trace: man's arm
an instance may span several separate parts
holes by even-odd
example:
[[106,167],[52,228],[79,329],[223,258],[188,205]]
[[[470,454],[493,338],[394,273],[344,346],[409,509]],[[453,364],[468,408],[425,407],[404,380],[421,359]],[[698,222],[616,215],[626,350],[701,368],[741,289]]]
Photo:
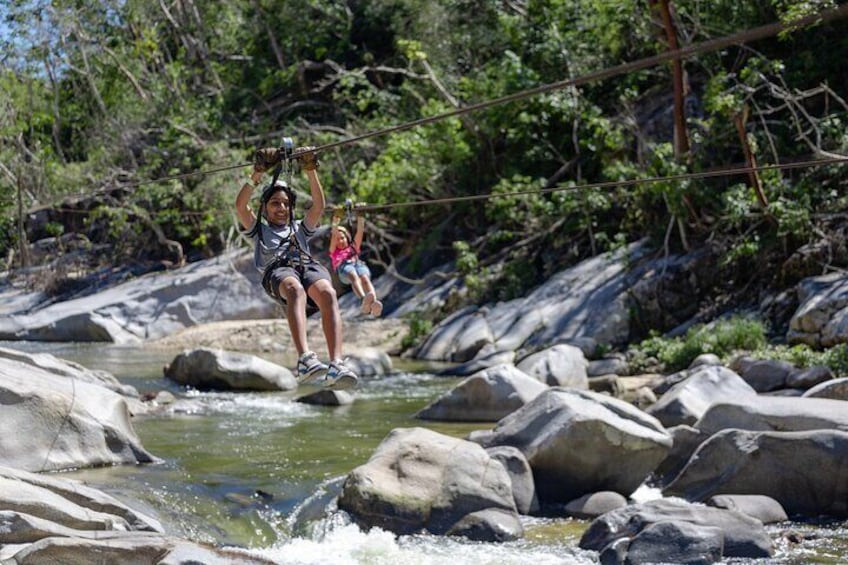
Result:
[[256,221],[256,216],[254,212],[250,207],[250,200],[256,185],[261,182],[262,172],[254,169],[250,176],[251,183],[245,181],[236,197],[235,204],[235,210],[240,223],[244,229],[250,229]]
[[309,151],[310,147],[299,148],[298,152],[305,150],[299,158],[309,180],[312,205],[306,214],[304,221],[306,225],[309,229],[315,229],[319,224],[326,205],[324,191],[317,173],[318,163],[317,156],[314,151]]

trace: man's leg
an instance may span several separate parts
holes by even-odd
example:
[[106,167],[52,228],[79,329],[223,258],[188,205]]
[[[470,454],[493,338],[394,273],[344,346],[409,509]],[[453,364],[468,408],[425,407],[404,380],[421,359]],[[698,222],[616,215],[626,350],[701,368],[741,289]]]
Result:
[[317,305],[320,311],[322,322],[322,327],[325,337],[330,360],[340,359],[342,355],[343,332],[340,311],[335,290],[329,279],[321,279],[308,287],[308,294]]
[[280,295],[284,297],[286,302],[286,316],[294,346],[299,356],[308,350],[307,332],[306,323],[306,302],[307,296],[305,291],[298,278],[291,276],[287,276],[282,281],[279,286]]

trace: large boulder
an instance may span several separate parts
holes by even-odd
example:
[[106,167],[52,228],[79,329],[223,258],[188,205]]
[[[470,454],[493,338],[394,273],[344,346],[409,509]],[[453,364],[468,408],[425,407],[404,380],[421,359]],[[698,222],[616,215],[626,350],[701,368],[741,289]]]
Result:
[[416,353],[417,357],[433,360],[465,362],[482,355],[489,356],[502,351],[515,351],[523,348],[532,351],[557,344],[591,337],[602,343],[625,344],[629,334],[629,289],[634,279],[644,275],[644,270],[629,271],[628,266],[645,253],[647,246],[635,243],[631,247],[609,254],[601,254],[556,274],[526,296],[505,302],[489,305],[484,309],[470,308],[456,313],[439,324]]
[[[554,387],[547,390],[518,410],[501,420],[490,433],[476,435],[472,438],[486,447],[509,445],[516,447],[525,455],[533,471],[540,502],[566,503],[588,493],[609,490],[628,496],[637,488],[665,457],[672,445],[671,437],[657,420],[626,402],[594,392]],[[627,464],[609,464],[613,460]]]
[[656,403],[645,410],[656,418],[666,427],[694,424],[714,402],[729,399],[753,399],[757,395],[756,391],[734,372],[722,366],[710,365],[702,365],[688,372],[686,378],[669,388]]
[[518,369],[546,384],[552,386],[559,386],[576,388],[585,390],[589,388],[587,372],[588,362],[581,349],[572,345],[564,344],[558,344],[522,358],[516,365]]
[[153,563],[224,565],[272,565],[270,561],[236,550],[218,549],[165,534],[162,525],[153,517],[137,512],[111,496],[77,481],[0,466],[0,564],[24,564]]
[[823,382],[807,390],[803,395],[804,397],[817,398],[827,398],[837,400],[848,401],[848,377],[843,377]]
[[76,299],[50,304],[34,311],[12,313],[0,319],[0,339],[11,340],[52,341],[135,343],[163,336],[187,327],[220,320],[265,318],[276,316],[276,305],[264,295],[258,280],[259,275],[252,263],[252,253],[240,249],[211,259],[190,264],[178,270],[144,275],[95,294]]
[[548,387],[510,364],[503,364],[479,372],[464,380],[425,407],[416,414],[417,418],[427,420],[480,422],[495,422],[529,402]]
[[424,342],[418,349],[416,357],[427,360],[448,361],[462,363],[474,358],[484,346],[493,342],[494,338],[483,314],[475,307],[468,307],[454,313],[443,321],[428,336]]
[[[653,525],[663,523],[689,524],[701,528],[716,528],[723,533],[723,557],[763,558],[773,556],[774,550],[772,542],[762,523],[758,520],[736,511],[697,505],[678,500],[659,499],[639,504],[635,504],[611,511],[595,519],[585,531],[580,539],[579,546],[584,549],[600,551],[619,540],[632,540],[641,532]],[[662,539],[654,539],[653,543],[663,544]],[[646,548],[640,543],[640,552]],[[644,561],[632,561],[638,563]]]
[[620,538],[603,549],[599,557],[602,565],[623,564],[648,564],[707,565],[720,562],[724,551],[724,533],[720,528],[677,521],[663,521],[647,524],[631,538]]
[[164,370],[164,376],[180,384],[203,390],[254,390],[258,391],[279,390],[292,390],[297,388],[297,381],[289,369],[250,354],[224,351],[219,349],[198,348],[193,350],[186,350],[177,355]]
[[848,342],[848,277],[843,273],[832,273],[830,274],[805,279],[798,284],[799,306],[790,320],[787,341],[792,344],[803,343],[815,348],[828,347]]
[[[519,526],[510,477],[503,465],[494,459],[479,445],[422,428],[394,429],[379,445],[367,463],[356,468],[347,476],[338,499],[338,508],[347,511],[360,526],[366,528],[377,527],[400,534],[409,534],[424,531],[442,535],[456,528],[455,532],[472,532],[478,538],[486,510],[502,510],[515,518],[514,523]],[[504,539],[499,519],[487,525],[493,539]],[[473,525],[460,521],[474,513]],[[524,532],[513,531],[513,538]]]
[[0,458],[6,465],[29,471],[49,471],[103,465],[148,463],[158,460],[144,449],[131,424],[129,408],[124,397],[100,385],[53,373],[25,362],[0,357],[0,403],[3,407],[3,424],[5,431],[0,436]]
[[[235,548],[221,549],[188,540],[162,534],[113,531],[105,532],[80,532],[75,535],[45,537],[22,547],[12,545],[4,546],[0,552],[1,562],[19,565],[65,564],[71,565],[95,563],[133,564],[204,565],[277,565],[277,562]],[[28,527],[24,518],[15,522],[15,527]]]
[[53,374],[70,378],[102,386],[129,398],[139,398],[139,393],[133,386],[123,384],[113,375],[106,371],[89,369],[75,362],[58,358],[48,353],[28,353],[9,348],[0,348],[0,358],[21,362],[44,370]]
[[796,397],[792,398],[782,397],[758,396],[755,403],[743,399],[727,400],[713,404],[693,426],[703,433],[711,434],[730,428],[759,431],[798,431],[818,429],[835,429],[848,431],[848,402],[823,398]]
[[818,430],[798,432],[760,432],[731,429],[714,434],[698,448],[682,471],[662,492],[668,496],[678,496],[695,501],[704,501],[717,494],[756,494],[768,496],[779,502],[789,515],[798,514],[809,516],[827,515],[842,518],[848,517],[848,476],[845,472],[845,463],[848,459],[848,431]]

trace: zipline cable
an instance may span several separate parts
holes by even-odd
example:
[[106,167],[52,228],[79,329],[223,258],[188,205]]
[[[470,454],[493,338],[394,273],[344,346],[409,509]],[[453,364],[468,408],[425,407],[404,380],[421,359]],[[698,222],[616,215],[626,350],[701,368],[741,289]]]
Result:
[[786,170],[838,164],[848,162],[848,156],[836,158],[819,159],[768,165],[734,167],[693,173],[684,173],[676,175],[605,181],[587,184],[570,186],[557,186],[548,188],[518,191],[503,193],[493,193],[394,203],[369,205],[359,205],[354,208],[362,212],[435,204],[444,204],[518,196],[547,194],[557,192],[613,188],[631,186],[640,184],[710,178],[726,176],[746,175],[753,172],[776,170]]
[[[669,51],[653,56],[593,72],[573,78],[545,85],[448,111],[443,113],[368,132],[333,142],[313,147],[312,151],[319,152],[355,143],[367,139],[407,130],[416,127],[538,95],[570,87],[574,87],[628,73],[649,68],[663,63],[719,50],[728,47],[774,36],[783,31],[791,30],[809,25],[826,23],[848,16],[848,2],[830,10],[798,19],[788,23],[776,22]],[[240,168],[252,163],[243,163],[206,170],[172,175],[128,184],[136,186],[209,174]],[[295,151],[291,158],[297,158],[299,153]]]
[[[532,189],[502,193],[492,193],[382,204],[355,204],[352,209],[361,212],[368,212],[435,204],[445,204],[519,196],[548,194],[558,192],[614,188],[645,184],[745,175],[755,172],[775,170],[788,170],[830,165],[838,165],[848,162],[848,156],[790,162],[778,164],[722,168],[693,173],[683,173],[675,175],[604,181],[570,186],[562,185],[540,189]],[[58,207],[56,210],[68,213],[89,214],[88,210],[79,210]],[[326,214],[333,214],[342,205],[332,205],[328,203],[324,212]],[[182,213],[187,216],[196,216],[202,213]]]

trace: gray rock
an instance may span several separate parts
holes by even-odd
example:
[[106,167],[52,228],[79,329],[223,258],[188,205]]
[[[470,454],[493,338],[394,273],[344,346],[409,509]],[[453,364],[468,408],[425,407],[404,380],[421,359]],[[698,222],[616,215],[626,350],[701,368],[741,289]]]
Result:
[[354,400],[354,395],[345,390],[340,390],[322,389],[296,398],[296,402],[312,405],[331,406],[345,406],[353,404]]
[[710,353],[704,353],[697,356],[689,365],[689,369],[692,369],[703,366],[717,365],[721,365],[721,360],[717,355]]
[[[621,563],[629,565],[665,563],[679,565],[707,565],[721,561],[724,547],[724,533],[720,528],[693,524],[685,522],[658,522],[646,526],[625,545],[612,543],[610,547],[616,556],[622,555]],[[601,563],[613,563],[603,555],[608,551],[606,547],[600,555]]]
[[758,431],[798,431],[818,429],[836,429],[848,432],[848,405],[843,401],[821,398],[812,398],[806,397],[792,398],[758,395],[756,402],[741,400],[732,401],[728,400],[712,404],[694,426],[702,432],[708,434],[713,434],[726,429],[733,428]]
[[472,360],[484,346],[493,342],[494,338],[484,315],[475,307],[468,307],[454,313],[439,324],[428,336],[424,342],[417,350],[415,356],[421,359],[439,361],[464,362]]
[[706,501],[707,505],[719,508],[723,508],[737,511],[755,518],[766,524],[783,522],[788,520],[788,516],[780,503],[770,497],[761,495],[726,494],[712,496]]
[[25,546],[8,556],[6,562],[24,565],[53,563],[72,564],[105,563],[175,565],[192,565],[201,563],[205,565],[274,565],[274,562],[237,549],[219,549],[186,540],[160,534],[129,532],[101,532],[91,540],[83,537],[49,537]]
[[361,348],[349,353],[345,357],[345,364],[361,378],[381,376],[391,373],[393,366],[391,359],[385,351],[375,348]]
[[691,456],[702,442],[711,436],[691,426],[680,425],[667,429],[673,439],[673,445],[667,456],[654,471],[654,476],[660,484],[667,484],[683,469]]
[[495,422],[519,408],[534,398],[549,387],[532,378],[513,366],[504,364],[480,372],[464,380],[432,402],[414,416],[419,419],[444,421]]
[[804,279],[797,285],[800,304],[790,321],[786,340],[791,344],[803,343],[815,348],[831,347],[840,343],[848,343],[848,310],[848,278],[842,273],[834,273],[826,275]]
[[655,417],[667,427],[682,425],[693,425],[713,403],[726,399],[756,398],[756,391],[732,371],[722,366],[706,365],[692,370],[684,380],[674,385],[654,404],[645,411]]
[[493,459],[500,462],[508,472],[511,480],[513,496],[518,514],[529,515],[539,511],[539,507],[532,470],[523,454],[516,448],[509,446],[497,446],[486,450]]
[[438,535],[445,534],[467,515],[484,510],[499,509],[517,516],[510,477],[502,464],[492,459],[484,449],[475,443],[447,436],[422,428],[394,429],[375,450],[368,462],[356,468],[347,476],[338,499],[338,508],[347,511],[358,525],[364,528],[378,527],[399,534],[409,534],[425,530]]
[[579,519],[593,519],[610,511],[627,506],[628,500],[619,493],[610,491],[600,491],[602,492],[590,493],[569,502],[565,506],[566,513],[570,516]]
[[204,390],[252,390],[257,391],[280,390],[294,390],[297,386],[297,381],[289,369],[250,354],[224,351],[219,349],[199,348],[184,351],[176,356],[164,370],[165,377],[181,384]]
[[258,281],[259,275],[252,263],[252,254],[246,250],[239,250],[215,258],[190,264],[178,270],[148,274],[89,296],[52,304],[28,313],[16,313],[0,318],[0,340],[60,341],[78,342],[97,341],[131,344],[167,335],[181,329],[207,322],[229,319],[248,319],[274,317],[276,310],[275,303],[265,296]]
[[588,389],[588,379],[586,370],[588,363],[582,351],[577,347],[566,344],[559,344],[535,353],[521,359],[516,363],[516,367],[527,374],[550,386],[561,386],[575,388],[584,390]]
[[811,388],[805,392],[803,396],[813,398],[827,398],[837,400],[848,401],[848,376],[843,378],[835,379],[821,383]]
[[464,516],[447,531],[445,535],[454,536],[462,536],[474,541],[487,542],[503,542],[512,541],[522,538],[524,534],[523,526],[514,512],[509,512],[502,509],[491,508],[469,513]]
[[724,542],[723,557],[765,558],[774,555],[774,548],[770,537],[760,521],[735,511],[696,505],[680,500],[660,499],[644,503],[631,505],[607,513],[595,519],[585,531],[579,542],[579,548],[600,551],[621,538],[633,538],[651,525],[661,523],[685,523],[701,528],[718,528],[723,534]]
[[587,374],[590,378],[606,375],[628,375],[629,369],[626,359],[620,355],[611,356],[589,361],[587,368]]
[[[533,469],[539,502],[566,503],[587,493],[611,489],[626,496],[635,490],[666,455],[671,446],[671,438],[656,419],[627,403],[598,393],[555,387],[545,391],[523,407],[501,420],[491,434],[474,437],[488,447],[511,445],[522,451]],[[610,461],[627,461],[627,465],[611,465]]]
[[796,370],[788,375],[786,381],[786,386],[792,388],[807,390],[819,384],[829,381],[834,377],[833,373],[829,367],[821,365],[817,365],[803,369]]
[[6,358],[0,358],[0,403],[3,407],[3,426],[8,431],[0,435],[0,461],[9,466],[28,471],[43,471],[127,463],[136,464],[158,461],[155,457],[144,449],[132,426],[127,402],[124,397],[102,386],[55,374],[35,366]]
[[[23,470],[0,466],[0,478],[35,495],[27,505],[30,515],[36,518],[48,519],[60,512],[65,514],[82,513],[91,510],[100,515],[115,516],[110,522],[127,524],[132,530],[163,532],[164,530],[159,522],[153,518],[135,511],[113,497],[77,481],[61,478],[61,476],[27,472]],[[39,500],[48,499],[59,503],[57,512]],[[6,493],[0,491],[0,507],[9,508],[9,504],[3,497]],[[83,510],[60,510],[65,501],[73,508]],[[70,527],[70,523],[60,522],[61,526]]]
[[756,391],[762,393],[781,389],[786,387],[789,376],[797,370],[791,363],[779,360],[764,359],[762,360],[756,360],[747,364],[744,370],[739,373],[743,380],[751,386]]
[[93,384],[99,385],[129,398],[138,398],[139,394],[135,387],[123,384],[113,375],[106,371],[89,369],[75,362],[61,359],[47,353],[28,353],[9,348],[0,348],[0,357],[36,367],[58,376],[62,376]]
[[791,515],[848,517],[848,476],[845,472],[845,463],[848,459],[848,431],[816,430],[800,432],[758,432],[730,429],[715,434],[701,445],[683,470],[662,492],[669,496],[680,496],[689,500],[702,501],[718,494],[758,494],[773,498]]

